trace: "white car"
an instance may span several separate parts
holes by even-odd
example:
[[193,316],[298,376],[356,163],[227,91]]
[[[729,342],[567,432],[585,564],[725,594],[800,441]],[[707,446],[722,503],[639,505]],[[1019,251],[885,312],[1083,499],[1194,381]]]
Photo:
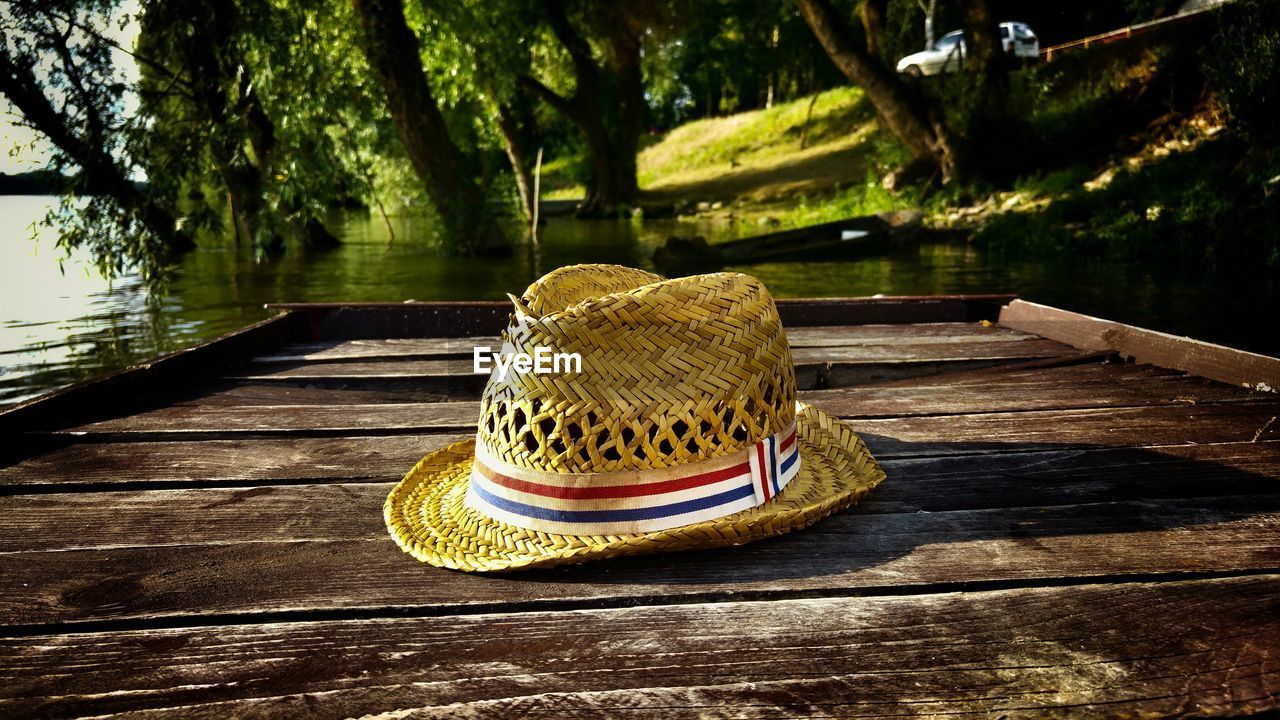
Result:
[[[916,77],[956,71],[961,68],[965,54],[965,42],[962,31],[955,31],[945,35],[935,43],[932,48],[902,58],[897,65],[898,72]],[[1039,40],[1027,24],[1019,22],[1006,22],[999,25],[1001,41],[1006,54],[1012,59],[1023,62],[1037,59],[1039,55]]]

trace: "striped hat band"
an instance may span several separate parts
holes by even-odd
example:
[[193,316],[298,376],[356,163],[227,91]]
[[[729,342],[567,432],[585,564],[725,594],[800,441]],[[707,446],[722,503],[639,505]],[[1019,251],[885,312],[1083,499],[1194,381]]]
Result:
[[495,458],[478,441],[465,505],[493,519],[528,530],[580,536],[615,535],[659,531],[719,518],[761,505],[779,493],[798,472],[801,462],[796,441],[796,426],[794,421],[789,428],[729,455],[668,468],[598,473],[556,473],[520,468]]

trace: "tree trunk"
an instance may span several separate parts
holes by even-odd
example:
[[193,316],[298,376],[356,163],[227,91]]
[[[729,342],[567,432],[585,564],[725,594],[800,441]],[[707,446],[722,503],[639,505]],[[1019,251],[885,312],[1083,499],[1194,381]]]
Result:
[[965,169],[957,151],[957,143],[941,120],[929,112],[923,100],[900,78],[866,50],[865,46],[856,42],[842,16],[828,0],[796,0],[805,20],[837,67],[854,83],[861,87],[885,125],[906,145],[913,155],[912,174],[917,174],[921,166],[930,165],[940,172],[943,184],[963,176]]
[[[190,77],[197,110],[210,127],[209,142],[211,156],[228,190],[231,211],[237,239],[246,238],[269,252],[278,253],[284,250],[284,238],[264,223],[266,184],[272,175],[277,145],[274,125],[262,105],[236,41],[236,27],[239,19],[234,8],[214,3],[207,8],[208,14],[194,24],[201,35],[187,47],[186,68]],[[340,242],[320,221],[307,216],[301,204],[293,200],[283,202],[275,209],[282,216],[290,234],[301,244],[312,247],[334,247]],[[227,90],[234,85],[238,100],[232,104]],[[244,148],[246,137],[253,150],[253,157],[249,157]]]
[[534,168],[537,138],[534,118],[526,96],[522,90],[518,88],[509,100],[498,104],[498,124],[505,151],[511,165],[517,186],[521,210],[526,220],[532,220],[535,200],[533,196]]
[[[608,61],[603,67],[594,59],[590,45],[573,27],[560,0],[544,0],[543,4],[549,24],[573,62],[575,81],[574,93],[568,97],[561,96],[533,77],[523,76],[521,82],[574,124],[580,131],[587,147],[591,170],[583,203],[579,206],[578,215],[584,217],[609,216],[636,200],[639,194],[636,172],[636,156],[644,123],[645,103],[641,59],[641,39],[629,28],[625,17],[614,17],[604,38],[608,51]],[[607,12],[626,13],[625,6],[608,5]]]
[[[110,197],[124,210],[134,215],[166,255],[188,251],[195,247],[194,239],[179,229],[176,216],[135,185],[119,162],[106,149],[109,145],[105,137],[83,137],[67,122],[67,116],[55,110],[53,104],[44,93],[31,65],[15,60],[4,45],[0,42],[0,93],[22,114],[23,118],[80,168],[80,179],[85,193]],[[86,124],[92,128],[102,128],[106,123],[95,121]],[[95,114],[96,108],[86,107],[84,113]]]
[[[274,124],[263,108],[247,70],[242,69],[240,77],[242,113],[259,172],[273,167],[277,146]],[[332,248],[341,244],[340,240],[335,236],[316,218],[307,216],[305,209],[297,200],[283,200],[279,209],[296,241],[310,248]],[[244,69],[244,63],[241,59],[239,65]]]
[[447,125],[431,91],[421,64],[417,40],[406,21],[401,0],[353,0],[363,29],[365,53],[387,97],[387,106],[408,157],[440,216],[447,246],[461,252],[509,252],[510,246],[488,209],[484,196],[465,171],[463,155],[449,135]]
[[965,0],[962,4],[962,22],[965,35],[966,49],[966,69],[980,78],[985,85],[1007,83],[1008,60],[1005,54],[999,32],[998,24],[987,0]]
[[860,17],[864,30],[866,41],[867,53],[873,57],[885,62],[883,45],[887,21],[887,10],[888,0],[863,0],[860,6]]
[[619,95],[617,125],[613,144],[618,154],[616,159],[618,192],[617,203],[632,203],[638,198],[637,159],[640,139],[643,134],[647,109],[641,64],[641,39],[621,22],[617,22],[610,38],[613,72]]
[[917,3],[924,15],[925,50],[933,49],[936,42],[935,24],[937,0],[928,0],[927,4],[924,0],[917,0]]
[[972,81],[967,91],[972,96],[969,105],[970,128],[968,134],[975,171],[987,177],[1001,179],[1012,177],[1025,163],[1028,156],[1023,150],[1021,139],[1025,136],[1017,119],[1009,112],[1009,59],[1005,52],[996,19],[987,0],[964,0],[962,21],[966,39],[966,69]]

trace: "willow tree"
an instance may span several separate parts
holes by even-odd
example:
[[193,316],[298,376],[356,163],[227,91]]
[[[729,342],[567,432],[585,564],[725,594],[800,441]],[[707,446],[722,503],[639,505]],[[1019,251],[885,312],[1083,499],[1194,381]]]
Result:
[[828,0],[795,0],[806,21],[836,66],[854,83],[860,86],[884,124],[910,150],[913,160],[890,177],[890,187],[936,172],[944,184],[964,176],[968,171],[961,142],[948,127],[941,111],[930,106],[926,99],[892,70],[875,52],[875,28],[870,28],[871,44],[854,33],[842,13]]
[[[479,146],[471,149],[474,154],[486,155],[493,145],[500,144],[510,166],[521,211],[528,219],[533,215],[533,191],[536,157],[542,138],[536,111],[536,98],[517,80],[532,64],[532,48],[538,15],[533,5],[525,0],[454,0],[447,3],[422,2],[424,33],[432,38],[429,50],[422,55],[430,84],[445,106],[458,105],[460,109],[473,111],[472,123]],[[460,120],[455,113],[454,126]]]
[[[142,16],[138,47],[152,59],[164,63],[165,73],[142,67],[139,110],[149,126],[147,170],[154,186],[176,198],[196,227],[218,230],[221,205],[228,207],[234,237],[270,251],[282,250],[288,237],[305,246],[332,246],[339,242],[321,220],[332,205],[352,193],[354,172],[343,166],[320,118],[301,112],[298,96],[315,107],[324,107],[331,99],[324,83],[315,83],[309,72],[316,58],[307,50],[322,4],[304,1],[282,5],[256,0],[233,3],[205,3],[192,0],[157,0],[146,5]],[[183,77],[184,93],[174,93],[168,76]]]
[[[108,277],[135,267],[147,281],[158,281],[175,253],[195,247],[191,235],[182,228],[176,208],[135,181],[141,176],[138,147],[142,131],[125,112],[125,103],[130,87],[124,74],[113,62],[113,54],[124,51],[108,35],[117,8],[115,1],[83,2],[72,0],[8,0],[0,17],[0,92],[25,125],[47,140],[52,150],[50,167],[72,175],[63,202],[43,220],[59,232],[58,246],[66,252],[83,247],[90,251],[99,270]],[[176,93],[185,91],[182,78],[171,78]]]
[[[532,74],[522,75],[521,82],[578,129],[586,146],[590,167],[584,200],[578,209],[581,216],[599,216],[613,214],[621,207],[635,202],[639,195],[636,160],[647,111],[642,66],[642,37],[646,24],[640,12],[652,4],[595,0],[584,5],[575,24],[563,0],[541,0],[546,22],[571,61],[574,86],[571,92],[559,92]],[[589,39],[594,39],[601,49],[598,56]]]
[[364,53],[383,90],[387,110],[394,123],[406,154],[441,220],[446,246],[460,252],[494,253],[507,251],[511,247],[490,211],[484,195],[469,173],[466,158],[453,138],[421,63],[418,39],[408,24],[402,0],[353,0],[362,30]]
[[1004,170],[1019,159],[1017,131],[1006,110],[1007,84],[1007,61],[1002,48],[997,24],[988,0],[962,0],[961,7],[967,52],[961,92],[956,95],[962,108],[951,107],[925,95],[917,84],[910,83],[891,69],[891,58],[884,57],[884,37],[888,3],[884,0],[863,0],[858,9],[863,24],[861,37],[850,28],[843,13],[828,0],[795,0],[805,19],[835,65],[853,82],[862,88],[884,125],[910,150],[913,160],[886,178],[890,187],[935,175],[943,184]]

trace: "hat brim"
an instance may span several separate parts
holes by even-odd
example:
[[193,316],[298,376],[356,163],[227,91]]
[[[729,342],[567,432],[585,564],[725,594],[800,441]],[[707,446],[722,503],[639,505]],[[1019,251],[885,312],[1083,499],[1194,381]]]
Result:
[[474,456],[474,440],[462,441],[426,456],[391,491],[383,509],[390,534],[405,552],[431,565],[471,572],[497,571],[570,564],[618,556],[738,545],[800,529],[854,503],[886,477],[862,441],[847,424],[821,410],[801,403],[797,413],[797,439],[801,461],[800,471],[777,496],[759,506],[716,519],[662,531],[612,536],[559,535],[523,529],[489,518],[464,504]]

